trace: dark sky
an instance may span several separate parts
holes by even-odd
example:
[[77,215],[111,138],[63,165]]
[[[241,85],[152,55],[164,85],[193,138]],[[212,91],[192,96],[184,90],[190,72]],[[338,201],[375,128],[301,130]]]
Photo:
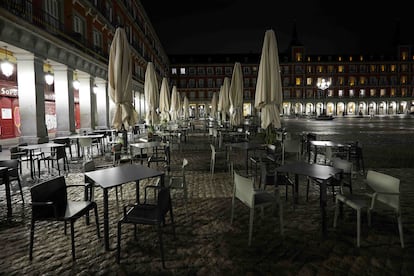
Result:
[[376,54],[393,52],[393,45],[397,22],[400,22],[400,33],[404,43],[412,43],[414,39],[414,29],[408,5],[409,1],[395,0],[382,5],[377,1],[358,0],[338,1],[316,0],[288,0],[284,1],[270,0],[180,0],[170,1],[140,0],[144,7],[167,53],[172,54],[245,53],[251,52],[260,54],[265,32],[268,28],[275,30],[279,51],[285,51],[290,43],[295,20],[299,40],[305,47],[308,54],[348,54],[369,53]]

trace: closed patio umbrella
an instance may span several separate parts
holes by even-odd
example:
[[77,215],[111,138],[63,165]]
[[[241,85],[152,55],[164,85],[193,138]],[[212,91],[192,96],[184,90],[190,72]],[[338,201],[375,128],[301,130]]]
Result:
[[108,70],[108,87],[110,98],[115,104],[114,114],[112,120],[112,126],[119,131],[123,125],[126,127],[133,126],[138,122],[138,114],[132,104],[133,100],[132,93],[132,68],[130,48],[124,28],[117,28],[111,45],[109,57]]
[[183,104],[184,114],[183,112],[184,118],[184,119],[188,119],[189,117],[189,101],[187,97],[188,96],[184,96]]
[[172,89],[171,97],[171,101],[170,110],[171,118],[173,121],[177,121],[179,117],[180,102],[179,95],[177,89],[178,88],[174,85]]
[[159,105],[159,96],[158,81],[156,75],[154,66],[152,62],[148,62],[145,74],[144,89],[144,94],[148,109],[147,110],[146,119],[146,123],[150,125],[154,125],[154,124],[158,123],[158,114],[156,113],[156,109]]
[[211,106],[211,112],[210,116],[214,119],[218,118],[217,117],[217,107],[218,101],[217,96],[217,92],[214,92],[212,97]]
[[170,121],[170,113],[169,115],[170,107],[170,96],[168,80],[165,76],[162,81],[160,95],[159,105],[159,109],[161,113],[161,120],[166,121]]
[[242,121],[243,113],[242,115],[243,101],[243,92],[244,88],[243,83],[243,78],[241,64],[237,61],[234,66],[229,92],[230,110],[230,121],[231,125],[236,126],[240,125]]
[[218,106],[218,111],[221,112],[221,121],[224,122],[226,121],[226,115],[229,111],[230,106],[229,93],[230,84],[230,80],[227,76],[226,78],[225,76],[223,84],[220,89],[219,99]]
[[280,106],[282,102],[282,86],[280,74],[280,68],[278,55],[278,51],[275,34],[273,30],[266,30],[261,56],[257,80],[255,96],[255,108],[261,110],[261,126],[264,130],[271,124],[276,128],[281,128],[280,113]]

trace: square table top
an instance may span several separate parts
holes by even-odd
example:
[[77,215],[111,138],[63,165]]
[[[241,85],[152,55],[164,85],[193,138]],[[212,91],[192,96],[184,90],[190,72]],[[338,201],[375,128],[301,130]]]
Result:
[[97,170],[85,173],[86,176],[92,180],[102,188],[104,189],[118,186],[128,182],[135,181],[164,175],[164,172],[156,170],[152,168],[145,166],[137,164],[128,164],[110,168],[102,169]]
[[326,180],[341,172],[342,170],[331,166],[316,164],[312,164],[302,161],[285,164],[276,168],[276,171],[286,173],[290,173],[307,176],[318,179],[322,180]]

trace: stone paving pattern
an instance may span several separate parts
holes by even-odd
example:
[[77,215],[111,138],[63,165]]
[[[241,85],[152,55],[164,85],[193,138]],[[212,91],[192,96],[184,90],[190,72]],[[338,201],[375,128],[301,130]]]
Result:
[[[208,136],[189,136],[187,144],[181,150],[174,149],[172,155],[173,166],[179,166],[184,156],[189,159],[187,174],[189,193],[189,213],[187,214],[179,194],[173,195],[176,235],[175,240],[167,221],[164,238],[166,269],[162,268],[155,227],[138,226],[138,240],[134,240],[133,227],[128,224],[123,227],[121,265],[116,264],[116,224],[122,215],[122,205],[134,202],[135,184],[124,185],[123,198],[118,206],[115,200],[115,191],[110,191],[110,251],[105,251],[102,238],[97,238],[94,220],[88,226],[82,218],[75,223],[76,261],[72,263],[70,235],[64,235],[64,223],[40,222],[36,224],[33,261],[29,261],[28,251],[30,227],[30,186],[34,184],[29,179],[28,170],[24,169],[23,178],[25,202],[24,206],[14,186],[12,202],[13,208],[13,219],[7,222],[3,186],[0,187],[0,246],[0,275],[412,275],[414,271],[414,190],[413,186],[414,168],[373,168],[401,179],[401,201],[405,242],[406,246],[403,250],[400,245],[396,221],[391,213],[376,213],[373,217],[373,226],[368,228],[365,214],[362,221],[361,248],[356,248],[356,213],[345,207],[345,215],[337,228],[333,228],[334,206],[330,192],[327,205],[328,235],[324,240],[320,233],[319,191],[313,185],[309,201],[305,200],[305,185],[300,186],[299,204],[293,209],[290,189],[288,199],[284,198],[284,187],[280,188],[284,206],[285,236],[280,236],[278,219],[269,208],[263,218],[258,211],[255,219],[252,245],[247,247],[249,210],[237,201],[234,222],[230,224],[232,181],[225,162],[219,163],[212,179],[209,172],[210,153]],[[71,171],[66,176],[68,183],[83,183],[83,178],[79,164],[71,163]],[[98,206],[102,237],[103,206],[101,189],[97,188],[95,195]],[[353,183],[355,192],[362,186],[363,175],[357,173]],[[83,189],[70,192],[70,198],[79,199],[83,196]],[[42,178],[52,177],[42,171]],[[154,181],[144,181],[141,187]],[[237,161],[243,160],[243,156],[238,156]]]

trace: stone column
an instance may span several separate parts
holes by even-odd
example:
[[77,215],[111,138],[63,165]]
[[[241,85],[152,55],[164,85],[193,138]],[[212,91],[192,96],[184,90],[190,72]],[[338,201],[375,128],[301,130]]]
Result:
[[74,106],[73,79],[73,70],[68,70],[67,66],[63,65],[54,66],[55,88],[55,99],[56,115],[57,125],[56,136],[67,136],[71,134],[75,133],[75,125]]
[[86,74],[81,74],[77,76],[80,83],[79,94],[80,118],[80,128],[81,132],[84,131],[89,131],[93,129],[94,125],[94,114],[92,109],[93,95],[92,88],[94,83],[93,79],[90,75]]
[[43,59],[35,56],[32,54],[15,54],[17,62],[17,74],[19,94],[19,107],[20,111],[21,133],[20,141],[32,144],[47,142],[49,140],[45,120],[45,99],[44,90],[45,84],[43,67],[44,63]]
[[107,128],[110,124],[108,120],[109,120],[109,111],[108,113],[109,103],[108,92],[106,88],[106,84],[105,80],[101,79],[95,79],[95,82],[97,86],[97,93],[95,94],[96,98],[96,109],[97,113],[96,120],[96,124],[97,128]]

